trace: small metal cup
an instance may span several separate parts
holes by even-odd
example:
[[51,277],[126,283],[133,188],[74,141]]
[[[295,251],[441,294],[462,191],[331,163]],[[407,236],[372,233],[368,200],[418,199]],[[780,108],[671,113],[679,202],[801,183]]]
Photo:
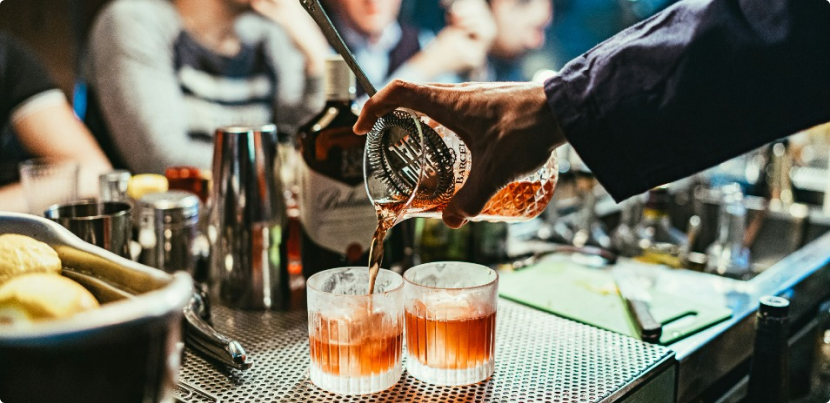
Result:
[[126,258],[130,259],[129,244],[131,237],[131,205],[124,202],[93,202],[85,201],[65,204],[57,204],[50,207],[44,213],[45,217],[58,223],[83,240]]
[[197,196],[189,192],[175,191],[152,193],[145,195],[139,200],[140,218],[138,240],[142,247],[142,251],[139,257],[139,262],[171,273],[182,269],[193,275],[195,270],[196,256],[194,249],[194,243],[199,235],[199,223],[200,202]]

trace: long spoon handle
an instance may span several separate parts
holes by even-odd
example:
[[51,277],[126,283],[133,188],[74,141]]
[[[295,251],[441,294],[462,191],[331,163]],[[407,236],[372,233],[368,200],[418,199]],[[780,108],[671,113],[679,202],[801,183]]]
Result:
[[377,90],[357,63],[353,55],[332,23],[322,6],[319,0],[298,0],[318,25],[332,47],[343,57],[347,64],[354,73],[358,82],[370,97],[376,94]]

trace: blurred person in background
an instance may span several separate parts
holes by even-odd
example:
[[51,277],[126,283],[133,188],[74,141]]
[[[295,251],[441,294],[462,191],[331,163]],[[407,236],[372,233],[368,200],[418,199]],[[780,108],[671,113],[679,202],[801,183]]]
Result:
[[[495,24],[484,0],[460,0],[444,2],[446,6],[447,25],[435,35],[406,24],[399,23],[398,19],[401,9],[401,0],[326,0],[325,5],[331,19],[371,82],[379,88],[395,78],[418,82],[460,82],[465,73],[485,66],[487,52],[496,33]],[[363,95],[363,89],[358,87],[358,94]]]
[[85,120],[116,166],[127,168],[137,173],[163,173],[166,167],[185,165],[211,170],[213,148],[213,133],[217,127],[229,125],[259,125],[275,122],[280,132],[292,132],[323,105],[321,82],[324,60],[329,48],[320,30],[296,0],[114,0],[100,13],[92,29],[86,75],[89,88],[89,109]]
[[54,83],[45,68],[30,49],[14,38],[0,31],[0,129],[0,199],[0,211],[27,212],[27,205],[19,179],[18,164],[26,159],[40,157],[52,157],[76,160],[80,165],[79,196],[83,198],[98,196],[98,175],[111,169],[110,164],[88,130],[74,114],[64,94]]
[[524,58],[529,52],[542,48],[545,43],[546,31],[553,18],[553,5],[551,0],[488,0],[497,29],[496,35],[489,53],[488,81],[526,81],[531,78],[522,72]]

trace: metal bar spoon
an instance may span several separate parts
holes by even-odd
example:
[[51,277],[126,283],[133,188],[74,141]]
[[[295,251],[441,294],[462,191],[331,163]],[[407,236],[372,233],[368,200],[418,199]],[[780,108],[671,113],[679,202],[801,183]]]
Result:
[[374,96],[377,90],[358,64],[345,42],[341,37],[323,8],[319,0],[299,0],[301,4],[314,20],[321,29],[324,35],[332,47],[341,55],[355,75],[357,81],[365,91],[369,97]]

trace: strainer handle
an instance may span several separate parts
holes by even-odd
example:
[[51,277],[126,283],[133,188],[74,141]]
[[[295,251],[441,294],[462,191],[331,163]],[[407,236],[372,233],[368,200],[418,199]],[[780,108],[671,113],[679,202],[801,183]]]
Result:
[[321,29],[331,46],[343,57],[347,64],[356,76],[356,80],[370,97],[376,94],[377,90],[357,63],[353,55],[332,23],[322,6],[319,0],[299,0],[301,4]]

